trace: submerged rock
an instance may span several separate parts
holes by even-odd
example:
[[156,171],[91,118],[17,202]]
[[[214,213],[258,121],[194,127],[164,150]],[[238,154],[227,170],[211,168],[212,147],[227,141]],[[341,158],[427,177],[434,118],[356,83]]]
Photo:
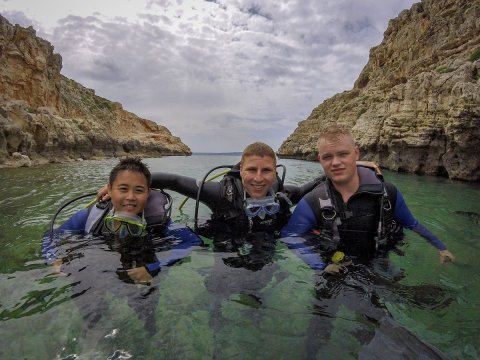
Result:
[[454,214],[457,214],[468,218],[475,222],[475,223],[480,224],[480,214],[475,212],[467,211],[454,211]]

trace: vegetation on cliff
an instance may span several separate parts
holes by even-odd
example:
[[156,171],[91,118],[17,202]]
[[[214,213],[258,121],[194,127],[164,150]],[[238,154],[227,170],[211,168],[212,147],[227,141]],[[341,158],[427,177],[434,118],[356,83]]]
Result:
[[351,127],[359,145],[364,159],[374,160],[385,168],[397,171],[441,176],[471,181],[480,181],[480,157],[472,155],[480,144],[480,0],[423,0],[400,13],[398,17],[390,21],[381,44],[371,49],[368,62],[359,76],[352,90],[335,95],[315,108],[307,119],[299,123],[293,134],[283,143],[278,152],[279,156],[309,159],[316,159],[316,139],[321,128],[332,123],[342,123]]
[[81,158],[86,159],[96,157],[132,155],[149,156],[174,155],[190,155],[191,151],[179,138],[172,135],[168,129],[151,121],[143,119],[123,109],[122,105],[97,96],[94,91],[60,74],[62,63],[61,55],[53,53],[53,46],[48,42],[38,37],[32,27],[25,29],[18,25],[13,25],[0,15],[0,166],[16,166],[55,161],[62,161]]

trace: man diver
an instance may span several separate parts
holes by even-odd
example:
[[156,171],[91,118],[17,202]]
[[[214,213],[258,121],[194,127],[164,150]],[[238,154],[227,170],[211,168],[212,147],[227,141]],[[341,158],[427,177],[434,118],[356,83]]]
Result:
[[[355,164],[359,157],[359,148],[355,144],[350,130],[345,127],[334,125],[323,130],[318,140],[318,159],[325,172],[326,178],[300,201],[288,223],[282,230],[282,238],[298,253],[303,253],[304,259],[308,258],[306,247],[302,250],[303,242],[300,237],[316,228],[320,233],[316,241],[328,256],[340,249],[340,254],[371,257],[371,255],[394,242],[400,226],[414,231],[423,237],[439,250],[440,261],[443,262],[456,259],[441,241],[415,219],[408,208],[400,191],[393,185],[383,181],[370,169]],[[344,268],[340,259],[333,259],[333,263],[316,265],[328,272],[335,273]]]
[[416,288],[401,285],[395,282],[398,273],[392,274],[389,262],[385,257],[398,241],[404,227],[418,233],[438,249],[441,262],[456,259],[442,242],[416,220],[409,210],[400,191],[393,185],[386,182],[372,170],[358,165],[359,150],[348,127],[333,125],[324,129],[318,140],[318,159],[325,172],[325,179],[301,199],[287,224],[281,231],[282,241],[313,269],[324,270],[325,274],[341,273],[336,276],[320,276],[315,289],[316,299],[313,306],[315,315],[310,322],[306,344],[307,352],[312,359],[327,342],[339,307],[344,306],[377,324],[374,328],[363,333],[358,339],[362,346],[358,358],[371,358],[379,354],[392,358],[411,358],[421,356],[427,359],[442,359],[446,358],[438,349],[420,340],[408,330],[395,322],[384,302],[393,296],[409,302],[407,294],[416,294]]
[[[58,228],[55,233],[71,232],[105,237],[114,248],[125,250],[126,245],[137,247],[143,251],[133,251],[137,255],[133,259],[131,253],[122,251],[122,268],[130,280],[136,283],[149,283],[160,270],[162,266],[169,265],[185,256],[185,251],[195,245],[201,244],[200,238],[189,229],[173,223],[170,218],[171,198],[167,193],[150,189],[151,173],[145,164],[138,158],[127,158],[122,160],[111,170],[107,189],[110,201],[102,201],[76,213]],[[58,258],[52,234],[48,233],[44,237],[42,243],[42,255],[59,271],[61,265],[68,258]],[[152,236],[160,237],[171,240],[169,256],[164,259],[158,260],[151,243]]]

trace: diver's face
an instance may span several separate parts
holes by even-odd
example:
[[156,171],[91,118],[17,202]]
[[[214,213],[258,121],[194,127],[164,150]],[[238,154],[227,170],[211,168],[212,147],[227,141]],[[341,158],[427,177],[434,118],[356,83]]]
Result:
[[318,159],[324,170],[326,175],[334,184],[341,185],[347,185],[352,182],[357,174],[356,162],[359,158],[359,150],[350,135],[342,135],[335,139],[327,139],[323,138],[319,141],[318,148]]
[[142,212],[147,202],[149,191],[147,180],[144,174],[138,172],[134,172],[126,170],[123,170],[118,172],[117,176],[112,184],[108,184],[108,192],[111,198],[114,210],[117,212],[122,212],[136,215]]
[[272,187],[276,177],[276,160],[268,156],[259,156],[253,155],[244,157],[240,166],[240,174],[243,186],[247,193],[253,198],[260,198],[266,196],[271,187]]

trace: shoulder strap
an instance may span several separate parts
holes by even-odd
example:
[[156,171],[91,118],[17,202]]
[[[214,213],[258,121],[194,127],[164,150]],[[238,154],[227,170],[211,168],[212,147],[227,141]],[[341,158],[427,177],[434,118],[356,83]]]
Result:
[[171,209],[172,203],[172,199],[170,195],[162,190],[151,189],[144,211],[144,216],[147,223],[147,226],[152,227],[166,226],[170,219]]
[[322,181],[317,187],[319,195],[318,199],[320,207],[320,214],[324,223],[326,228],[330,228],[332,232],[333,236],[333,240],[336,244],[340,241],[338,227],[341,223],[341,219],[338,215],[331,198],[328,183],[328,181]]
[[236,163],[228,173],[224,175],[223,179],[220,181],[223,183],[222,190],[222,197],[236,208],[240,206],[238,201],[242,202],[241,201],[243,197],[243,186],[240,175],[240,163]]
[[[166,226],[170,219],[172,200],[170,195],[160,190],[152,189],[149,195],[144,211],[144,216],[148,227],[161,227]],[[110,211],[112,207],[111,201],[106,202],[100,202],[90,207],[85,227],[85,233],[91,233],[98,234],[101,229],[102,221],[106,213]]]
[[397,189],[393,184],[386,182],[384,182],[384,185],[386,192],[387,197],[391,204],[392,212],[394,208],[395,210],[397,195]]
[[99,202],[89,207],[89,212],[86,223],[85,228],[85,233],[97,233],[99,230],[99,224],[101,224],[101,221],[105,215],[112,208],[111,201],[106,202]]

